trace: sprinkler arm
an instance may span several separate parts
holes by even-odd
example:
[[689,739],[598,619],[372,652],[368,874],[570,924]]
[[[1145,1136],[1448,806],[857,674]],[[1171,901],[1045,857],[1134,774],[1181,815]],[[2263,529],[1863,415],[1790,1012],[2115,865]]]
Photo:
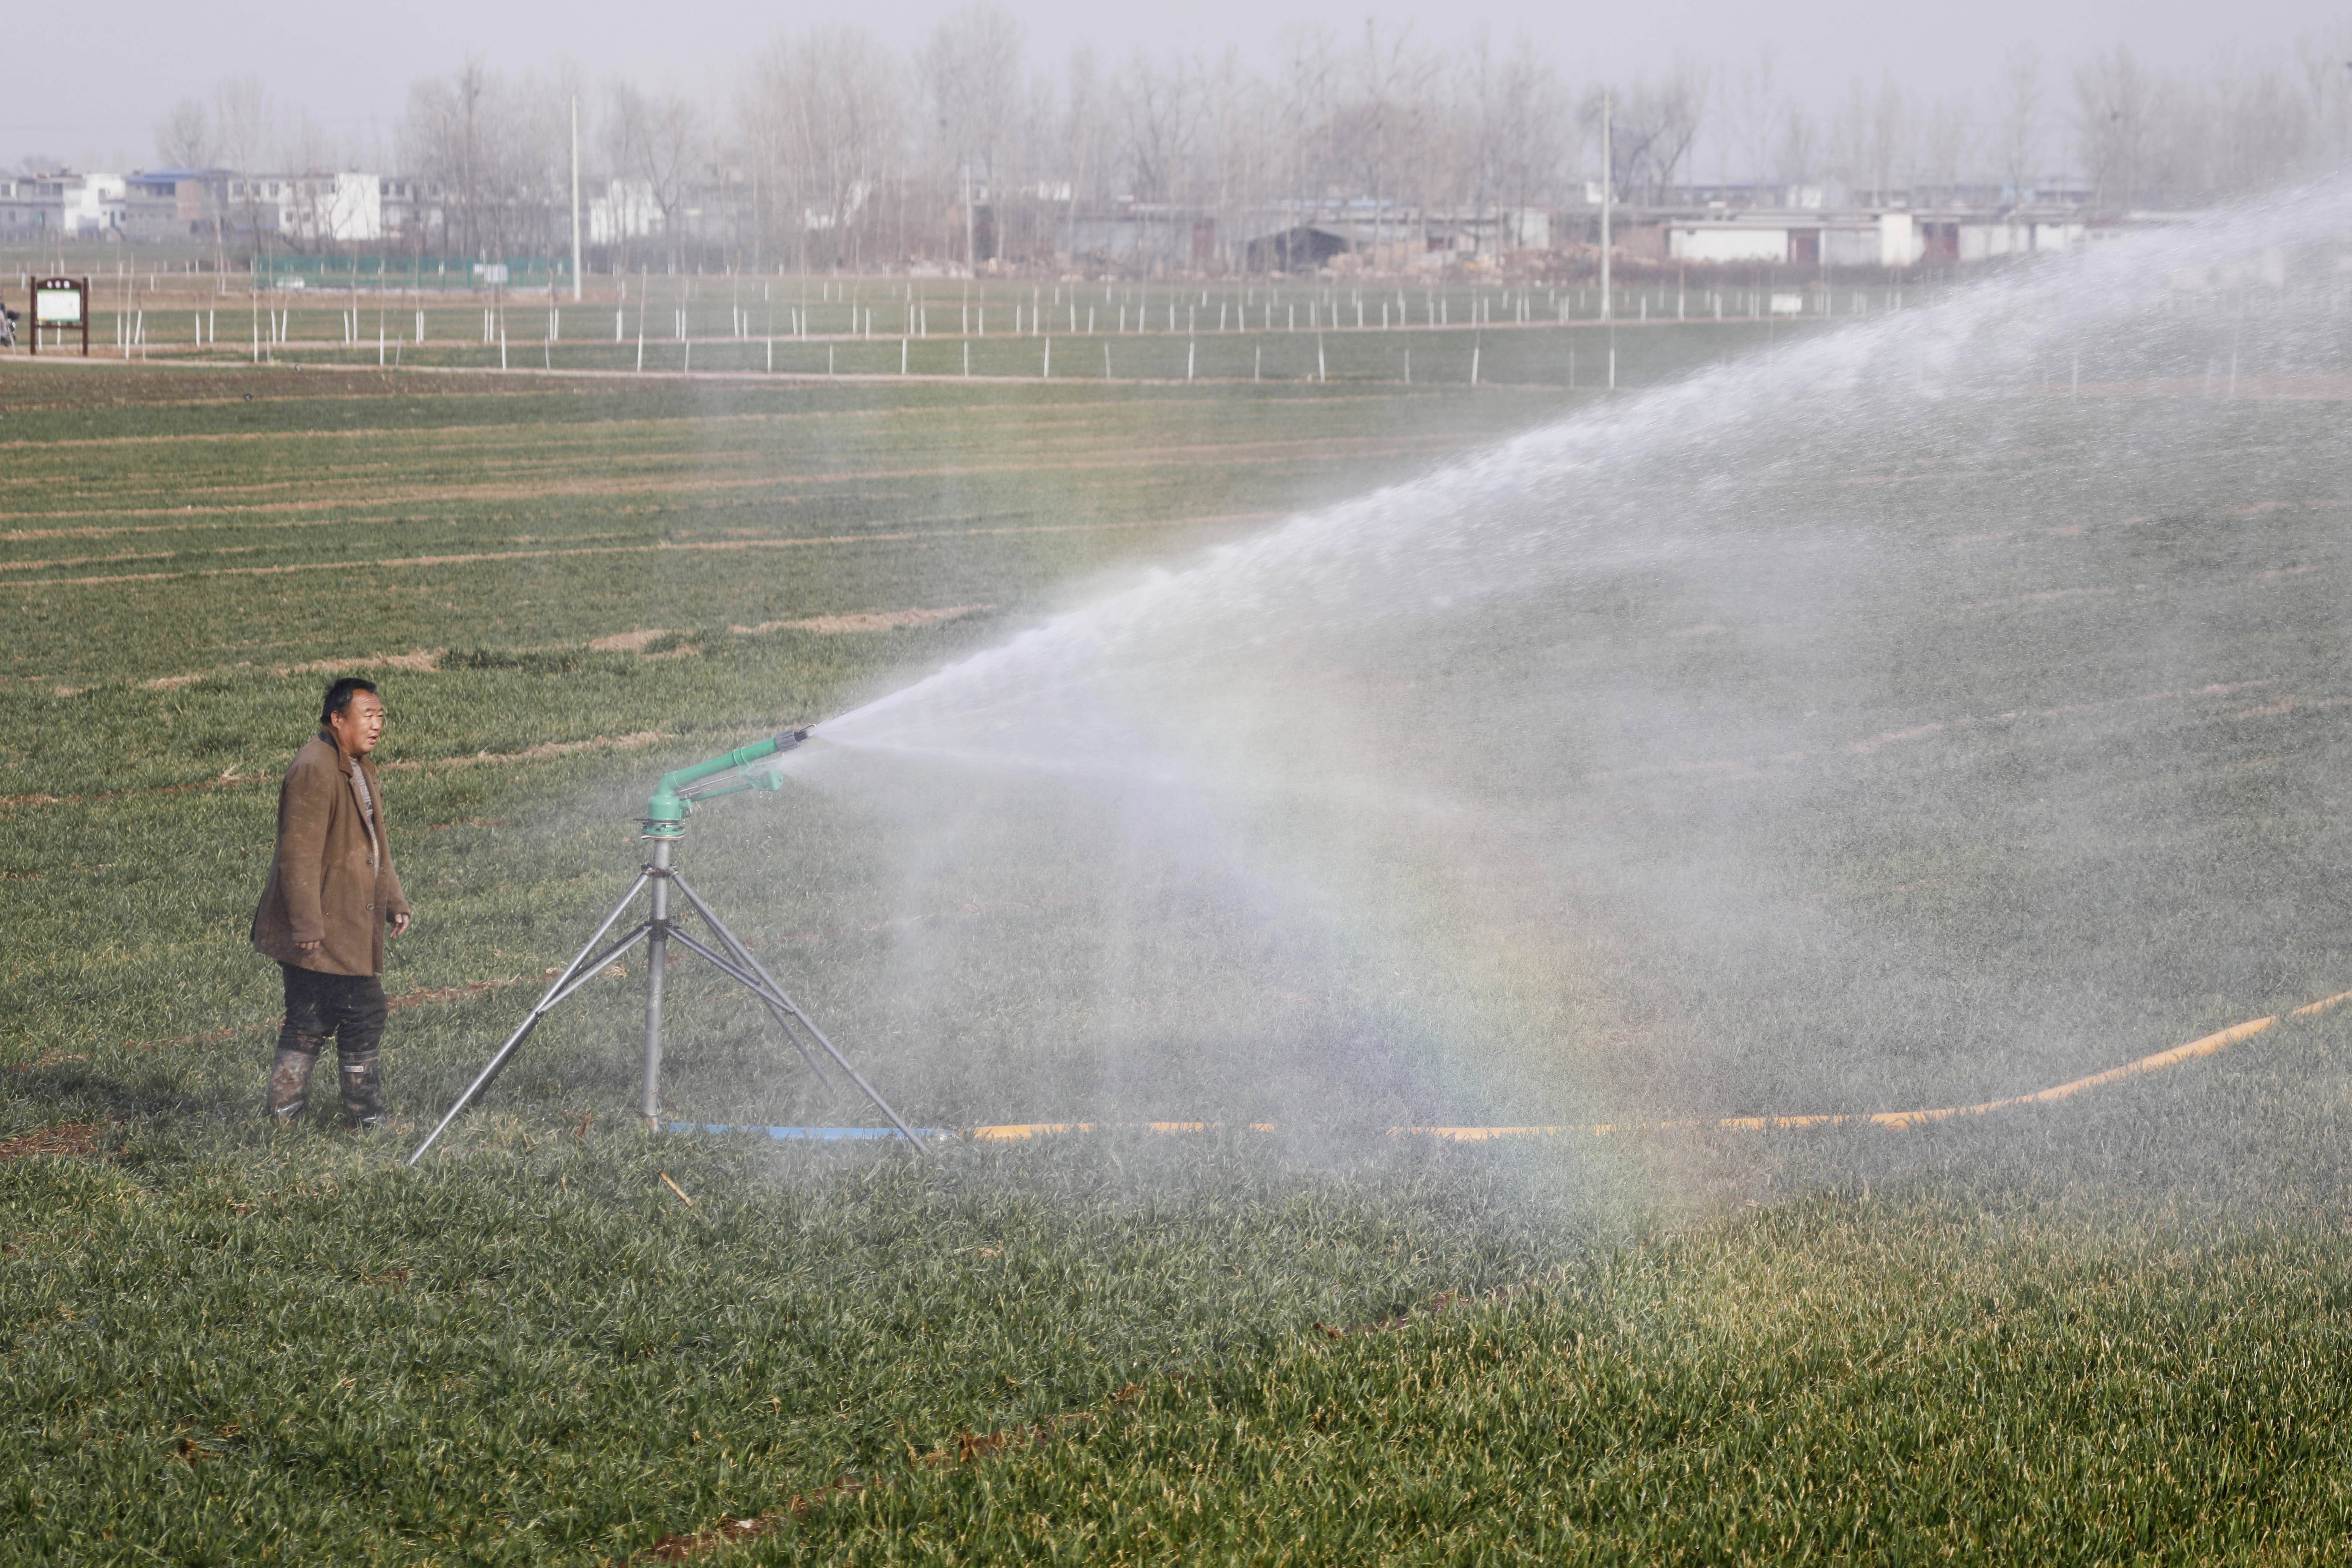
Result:
[[[780,789],[782,783],[773,773],[722,779],[721,776],[793,749],[807,738],[809,731],[804,728],[785,731],[701,763],[664,774],[650,797],[644,821],[646,837],[670,838],[683,837],[685,820],[698,801],[755,788]],[[707,779],[719,781],[704,789],[694,787]]]

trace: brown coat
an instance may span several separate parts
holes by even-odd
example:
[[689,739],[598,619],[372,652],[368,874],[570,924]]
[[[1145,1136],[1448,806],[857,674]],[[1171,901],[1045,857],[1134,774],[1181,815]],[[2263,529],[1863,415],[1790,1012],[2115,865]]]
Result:
[[[331,973],[370,975],[382,973],[388,919],[409,910],[386,844],[384,799],[372,760],[360,761],[374,807],[376,832],[373,842],[352,779],[352,763],[323,731],[302,746],[287,771],[280,791],[276,848],[267,884],[252,922],[251,943],[264,955],[298,967]],[[297,951],[297,942],[316,940],[321,945],[308,954]]]

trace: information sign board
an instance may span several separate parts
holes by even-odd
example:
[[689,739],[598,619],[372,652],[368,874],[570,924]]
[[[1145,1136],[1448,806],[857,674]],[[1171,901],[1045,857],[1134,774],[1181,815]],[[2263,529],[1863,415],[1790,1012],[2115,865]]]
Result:
[[86,289],[81,280],[67,279],[40,279],[35,285],[35,319],[37,323],[59,327],[82,325],[85,315]]
[[65,331],[79,330],[83,355],[89,353],[89,290],[87,279],[47,277],[33,280],[33,331],[30,348],[37,354],[45,328],[60,335],[53,341],[61,347]]

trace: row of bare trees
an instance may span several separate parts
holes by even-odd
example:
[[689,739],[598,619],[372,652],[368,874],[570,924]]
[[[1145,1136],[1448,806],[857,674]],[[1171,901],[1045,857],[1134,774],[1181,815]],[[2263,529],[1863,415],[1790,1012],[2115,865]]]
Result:
[[2103,203],[2124,206],[2200,205],[2252,190],[2314,159],[2340,168],[2352,150],[2352,33],[2305,38],[2291,61],[2259,66],[2229,60],[2202,80],[2150,71],[2128,47],[2119,46],[2078,68],[2074,82],[2080,142],[2078,163]]
[[[1053,70],[1032,66],[1020,23],[994,0],[971,0],[908,53],[837,20],[780,31],[740,67],[726,94],[584,82],[575,66],[505,76],[477,60],[415,85],[396,141],[395,168],[436,187],[447,247],[484,254],[560,249],[568,239],[570,135],[576,103],[592,189],[627,188],[637,250],[675,259],[688,248],[740,265],[812,268],[1084,254],[1106,216],[1198,226],[1164,248],[1191,261],[1238,265],[1247,235],[1276,224],[1346,218],[1381,242],[1443,213],[1580,206],[1600,179],[1601,102],[1611,108],[1611,178],[1622,199],[1767,205],[1809,200],[2004,205],[2070,196],[2108,208],[2209,204],[2352,155],[2352,32],[2307,39],[2291,57],[2227,64],[2195,79],[2150,69],[2122,46],[2063,73],[2021,47],[1981,93],[1923,99],[1888,77],[1825,100],[1790,89],[1769,51],[1733,67],[1685,58],[1648,79],[1579,84],[1527,41],[1440,46],[1408,28],[1293,29],[1264,61],[1226,51],[1141,54],[1111,65],[1082,47]],[[245,78],[180,104],[158,131],[159,152],[172,163],[320,163],[336,153]]]

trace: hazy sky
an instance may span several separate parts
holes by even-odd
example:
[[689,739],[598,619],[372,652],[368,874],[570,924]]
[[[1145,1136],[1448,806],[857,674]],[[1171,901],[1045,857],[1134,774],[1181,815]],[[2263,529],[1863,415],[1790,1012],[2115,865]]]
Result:
[[[402,5],[351,8],[240,0],[190,5],[180,0],[90,0],[59,11],[60,36],[75,53],[24,54],[30,13],[19,10],[8,30],[17,56],[0,100],[0,163],[45,152],[87,168],[125,168],[155,162],[152,129],[173,102],[235,72],[259,74],[272,93],[340,136],[379,131],[388,146],[412,79],[449,69],[471,52],[516,73],[570,52],[594,79],[620,70],[651,83],[728,85],[742,55],[774,29],[839,16],[861,22],[903,47],[953,8],[951,0],[870,0],[848,8],[782,5],[753,0],[674,0],[660,5],[488,0],[409,0]],[[1767,43],[1778,49],[1777,79],[1788,88],[1829,96],[1858,74],[1874,81],[1884,69],[1928,94],[1989,87],[2008,47],[2030,40],[2058,68],[2121,39],[2157,67],[2200,70],[2230,54],[2269,56],[2305,34],[2352,24],[2352,3],[2283,0],[1992,0],[1925,5],[1903,0],[1690,0],[1682,4],[1563,5],[1531,0],[1469,0],[1373,7],[1335,0],[1189,0],[1174,7],[1007,0],[1027,26],[1033,68],[1056,61],[1083,40],[1114,61],[1135,48],[1238,45],[1265,56],[1285,26],[1305,23],[1358,31],[1370,14],[1439,43],[1465,40],[1483,26],[1502,44],[1526,30],[1573,79],[1660,70],[1680,48],[1717,63],[1745,64]]]

